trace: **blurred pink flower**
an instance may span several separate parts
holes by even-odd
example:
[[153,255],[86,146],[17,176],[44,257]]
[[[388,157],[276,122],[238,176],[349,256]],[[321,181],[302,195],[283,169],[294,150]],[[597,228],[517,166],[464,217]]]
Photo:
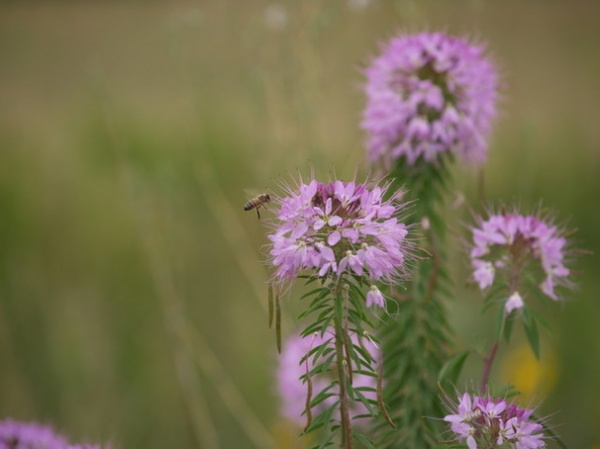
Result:
[[373,162],[382,160],[388,167],[399,158],[404,157],[409,165],[413,165],[421,158],[428,162],[435,161],[441,153],[451,152],[470,162],[482,163],[486,159],[487,139],[496,110],[497,88],[498,83],[496,71],[490,62],[484,56],[484,46],[474,45],[465,40],[440,33],[421,33],[412,35],[401,34],[387,42],[380,56],[373,60],[366,70],[367,81],[366,85],[367,105],[363,114],[362,127],[368,134],[368,159]]
[[[319,345],[326,344],[332,348],[334,347],[334,333],[331,329],[322,336],[316,334],[310,335],[303,338],[298,335],[291,336],[284,343],[277,371],[277,388],[282,404],[282,415],[301,426],[306,423],[306,419],[303,415],[306,407],[308,392],[308,385],[300,378],[315,367],[312,354],[305,362],[301,363],[302,358]],[[380,357],[378,347],[368,338],[359,338],[356,334],[351,332],[350,337],[354,345],[363,347],[376,362],[375,369]],[[331,385],[332,378],[326,373],[311,376],[312,388],[312,398]],[[375,390],[377,386],[377,381],[375,377],[354,372],[352,388],[366,387]],[[313,414],[322,412],[337,400],[338,389],[336,385],[329,391],[334,394],[316,406],[312,410]],[[369,413],[366,408],[360,401],[353,401],[350,410],[354,416]],[[376,400],[376,392],[365,391],[361,392],[367,399]],[[356,370],[354,361],[351,366]],[[332,366],[337,362],[333,359]],[[319,360],[317,364],[323,361]]]
[[103,449],[99,445],[70,445],[64,437],[58,434],[49,426],[33,423],[21,422],[9,419],[0,421],[0,449]]

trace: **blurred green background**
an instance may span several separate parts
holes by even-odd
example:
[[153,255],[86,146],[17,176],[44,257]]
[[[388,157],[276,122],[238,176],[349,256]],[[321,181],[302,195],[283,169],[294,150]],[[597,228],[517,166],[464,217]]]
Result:
[[[566,303],[547,310],[553,333],[544,337],[541,362],[534,361],[519,330],[494,371],[496,382],[514,381],[530,405],[543,401],[541,414],[553,414],[551,421],[569,448],[600,448],[600,300],[599,254],[600,250],[600,3],[596,1],[409,1],[258,1],[209,0],[193,2],[12,1],[0,3],[0,416],[49,422],[76,439],[114,442],[118,448],[299,448],[295,430],[279,420],[274,390],[275,338],[266,325],[265,229],[253,213],[242,212],[248,188],[260,192],[298,172],[343,178],[365,175],[363,137],[358,125],[364,104],[361,70],[385,40],[398,31],[443,30],[485,42],[502,75],[503,96],[486,169],[486,188],[489,201],[517,202],[525,210],[541,203],[557,211],[559,219],[578,231],[575,245],[595,252],[575,260],[577,288]],[[479,317],[480,295],[462,281],[467,275],[463,248],[454,244],[457,301],[450,306],[459,344],[482,350],[489,340],[489,316]],[[474,199],[475,173],[457,169],[457,187]],[[452,231],[457,238],[469,216],[465,205],[455,210]],[[480,370],[480,360],[472,356],[464,382]],[[286,316],[293,316],[294,293],[286,301]],[[291,318],[285,321],[285,332],[294,331]]]

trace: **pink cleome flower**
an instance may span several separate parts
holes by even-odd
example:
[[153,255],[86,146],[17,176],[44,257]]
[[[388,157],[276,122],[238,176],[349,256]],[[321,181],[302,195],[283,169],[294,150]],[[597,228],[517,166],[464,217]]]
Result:
[[0,449],[98,449],[102,449],[100,445],[70,445],[64,437],[56,433],[51,427],[34,423],[22,422],[8,419],[0,421]]
[[[312,355],[301,364],[302,359],[314,348],[325,343],[332,348],[334,347],[334,330],[330,330],[322,336],[318,334],[310,335],[303,338],[297,334],[285,340],[277,371],[277,388],[282,404],[282,414],[291,421],[303,426],[307,421],[304,415],[308,394],[308,385],[300,378],[315,367]],[[378,347],[370,339],[362,338],[351,332],[350,337],[354,345],[359,345],[376,360],[375,368],[379,362],[380,355]],[[357,388],[366,388],[374,390],[377,388],[377,378],[367,375],[354,372],[352,387]],[[312,399],[330,385],[332,379],[326,374],[311,377],[312,387]],[[313,415],[321,412],[338,400],[338,395],[337,385],[329,391],[334,394],[316,406],[312,410]],[[350,410],[353,416],[368,414],[367,408],[360,401],[353,401]],[[364,390],[363,395],[370,400],[376,400],[376,392]],[[355,362],[352,369],[356,370]],[[331,363],[335,365],[335,360]]]
[[388,167],[398,159],[404,157],[409,165],[413,165],[421,158],[428,162],[435,161],[441,153],[452,152],[470,162],[480,163],[485,161],[487,149],[487,139],[496,110],[495,105],[497,97],[497,75],[493,66],[484,56],[484,46],[473,45],[464,39],[448,36],[442,33],[421,33],[413,35],[402,34],[390,40],[384,48],[381,55],[374,59],[366,70],[366,82],[367,105],[363,114],[362,127],[368,134],[368,157],[371,162],[383,161]]
[[[538,268],[538,272],[544,273],[539,286],[540,290],[553,300],[559,300],[554,287],[561,284],[568,285],[569,269],[564,265],[567,242],[564,231],[549,221],[533,215],[521,215],[517,213],[505,213],[503,214],[490,214],[487,219],[479,218],[479,225],[472,228],[473,242],[470,253],[474,279],[482,291],[493,284],[499,271],[505,274],[508,279],[518,279],[522,271]],[[505,306],[507,313],[523,307],[523,300],[518,290],[520,285],[509,285],[510,295]]]
[[[396,216],[405,206],[383,198],[387,187],[374,186],[370,189],[367,185],[339,181],[323,183],[313,180],[307,184],[301,183],[296,189],[287,187],[287,195],[277,200],[279,207],[273,231],[268,237],[271,242],[269,250],[275,268],[274,283],[284,283],[292,281],[304,270],[312,270],[320,277],[332,276],[338,277],[346,273],[367,277],[372,280],[391,279],[403,274],[408,253],[407,228]],[[373,302],[378,303],[379,297],[371,295]]]
[[474,449],[480,447],[487,447],[484,442],[495,442],[494,447],[504,447],[503,444],[508,444],[511,448],[522,449],[536,449],[545,447],[544,436],[542,432],[543,426],[538,422],[530,419],[533,413],[533,409],[524,409],[504,399],[478,396],[465,393],[459,398],[458,404],[452,404],[452,414],[446,415],[443,420],[450,423],[450,429],[458,441],[464,440],[469,449]]

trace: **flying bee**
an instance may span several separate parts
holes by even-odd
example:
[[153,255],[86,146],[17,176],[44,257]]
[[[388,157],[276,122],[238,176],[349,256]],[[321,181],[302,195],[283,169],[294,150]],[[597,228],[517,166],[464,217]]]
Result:
[[250,200],[245,204],[244,208],[245,212],[256,208],[257,218],[260,219],[260,213],[259,209],[271,201],[270,195],[266,193],[263,193]]

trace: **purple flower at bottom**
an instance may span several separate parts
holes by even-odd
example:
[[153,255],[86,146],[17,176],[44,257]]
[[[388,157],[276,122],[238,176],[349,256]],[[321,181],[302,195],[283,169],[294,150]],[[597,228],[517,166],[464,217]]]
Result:
[[[303,338],[298,335],[290,336],[284,344],[277,371],[277,388],[282,404],[282,414],[291,421],[301,425],[305,424],[306,419],[303,415],[305,411],[308,394],[308,385],[300,378],[314,368],[313,356],[308,357],[305,361],[301,363],[302,359],[313,349],[319,345],[326,344],[332,348],[334,347],[334,335],[332,330],[325,333],[323,337],[317,334],[310,335]],[[356,334],[351,332],[350,337],[354,345],[359,345],[366,351],[378,362],[380,357],[379,350],[369,338],[359,338]],[[377,386],[377,379],[371,376],[354,372],[352,387],[357,388],[365,388],[375,390]],[[326,374],[311,376],[312,390],[312,398],[328,387],[332,379]],[[337,386],[330,390],[334,395],[326,399],[312,409],[313,413],[320,413],[337,400]],[[353,416],[367,414],[369,410],[360,402],[351,402],[350,411]],[[363,395],[368,399],[375,400],[377,395],[371,391],[363,391]],[[353,361],[353,370],[356,368]]]
[[441,153],[451,152],[470,162],[480,163],[485,161],[487,149],[487,139],[496,110],[497,87],[498,83],[496,71],[484,54],[484,46],[471,44],[467,40],[438,33],[422,33],[413,35],[401,34],[387,42],[380,56],[373,60],[366,70],[367,81],[366,85],[367,105],[363,114],[362,127],[368,134],[368,157],[371,162],[383,161],[386,166],[403,157],[409,165],[414,165],[420,159],[433,163]]
[[[458,442],[464,440],[470,449],[486,447],[501,447],[505,444],[514,449],[537,449],[545,446],[543,427],[540,423],[530,419],[533,413],[533,409],[524,409],[504,399],[478,396],[465,393],[459,398],[458,404],[451,404],[451,413],[442,419],[450,423],[450,429]],[[494,442],[495,446],[490,446],[488,442]]]
[[51,427],[34,423],[26,423],[8,419],[0,422],[0,449],[103,449],[99,446],[95,445],[70,445],[64,437],[56,433]]
[[506,439],[508,441],[514,442],[514,447],[517,449],[535,449],[545,447],[544,437],[542,433],[537,433],[544,429],[539,423],[524,421],[514,417],[504,424],[503,432]]
[[339,181],[323,183],[313,180],[307,184],[302,183],[296,188],[288,188],[285,196],[274,201],[279,206],[270,239],[269,251],[272,263],[276,269],[273,281],[280,284],[293,281],[303,270],[312,270],[318,277],[339,277],[345,274],[367,277],[373,280],[392,279],[404,273],[409,245],[406,239],[408,229],[396,216],[404,207],[384,198],[387,187],[371,186]]
[[12,420],[0,421],[0,449],[65,449],[69,446],[67,440],[63,437],[55,433],[51,427],[34,423],[24,423]]

